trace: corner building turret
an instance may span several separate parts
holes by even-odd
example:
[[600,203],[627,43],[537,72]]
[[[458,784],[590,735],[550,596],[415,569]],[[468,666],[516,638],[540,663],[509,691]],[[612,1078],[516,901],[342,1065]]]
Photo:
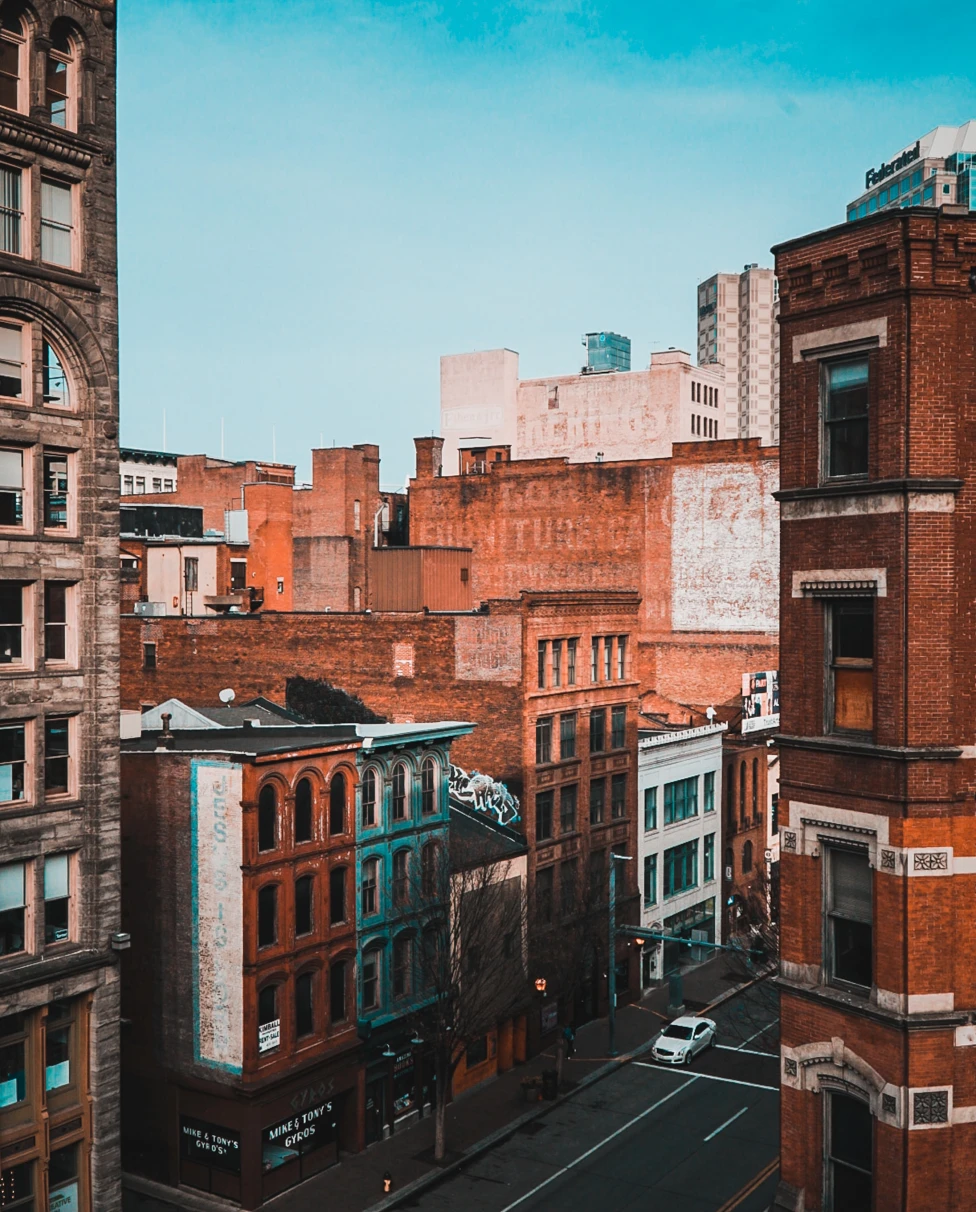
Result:
[[947,208],[878,216],[799,239],[774,249],[781,292],[781,765],[781,1180],[774,1208],[826,1212],[962,1210],[976,1205],[976,684],[976,219]]

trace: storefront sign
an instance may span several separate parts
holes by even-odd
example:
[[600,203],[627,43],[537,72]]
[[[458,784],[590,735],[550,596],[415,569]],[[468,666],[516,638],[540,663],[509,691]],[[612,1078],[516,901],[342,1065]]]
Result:
[[275,1049],[280,1045],[280,1020],[276,1019],[258,1026],[258,1052],[263,1053]]
[[186,1116],[180,1116],[180,1156],[187,1160],[236,1174],[240,1174],[240,1134],[231,1130]]
[[77,1182],[73,1182],[55,1190],[51,1190],[48,1203],[49,1212],[79,1212],[80,1207]]
[[541,1013],[541,1032],[543,1035],[556,1029],[558,1022],[558,1003],[554,1001],[550,1003],[542,1006]]
[[243,999],[242,842],[241,819],[242,774],[240,765],[195,759],[191,763],[191,836],[195,1055],[198,1063],[240,1074],[243,1054]]
[[262,1134],[262,1167],[264,1171],[273,1170],[335,1140],[337,1133],[336,1105],[333,1100],[307,1110],[264,1130]]
[[742,734],[779,727],[780,719],[779,678],[777,669],[742,675],[743,708],[742,717]]

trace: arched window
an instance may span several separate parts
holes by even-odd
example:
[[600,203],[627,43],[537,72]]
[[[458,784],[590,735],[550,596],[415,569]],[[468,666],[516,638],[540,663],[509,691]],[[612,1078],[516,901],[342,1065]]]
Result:
[[410,995],[412,983],[412,938],[408,935],[400,935],[394,940],[393,953],[393,997],[403,997]]
[[278,1004],[278,985],[271,984],[263,987],[258,993],[258,1050],[259,1054],[277,1049],[280,1043],[280,1024]]
[[753,845],[751,841],[747,840],[743,846],[742,855],[742,873],[748,873],[752,871],[753,863]]
[[426,898],[430,899],[436,896],[437,892],[438,845],[434,840],[425,844],[421,851],[421,881],[422,895]]
[[43,363],[42,367],[43,385],[43,404],[48,407],[70,408],[71,404],[68,380],[62,362],[45,334],[43,340]]
[[404,906],[408,900],[408,872],[409,850],[401,849],[393,854],[393,882],[392,889],[394,906]]
[[361,910],[363,917],[374,915],[379,910],[378,886],[379,864],[378,859],[374,858],[365,861],[362,866],[361,893]]
[[273,784],[266,784],[259,793],[258,810],[258,851],[267,851],[272,850],[276,847],[277,827],[277,793]]
[[64,22],[55,22],[51,32],[51,45],[47,55],[45,86],[45,108],[51,125],[67,129],[76,129],[74,110],[76,87],[75,51],[69,30]]
[[394,767],[392,781],[392,814],[393,820],[403,820],[408,817],[407,796],[407,773],[406,766],[401,762]]
[[26,108],[26,35],[23,22],[16,10],[17,5],[7,2],[0,9],[0,106],[20,111]]
[[369,766],[363,773],[361,785],[361,818],[363,827],[369,827],[376,824],[377,780],[376,770]]
[[309,935],[314,929],[314,877],[310,875],[304,875],[295,880],[295,936]]
[[346,781],[343,773],[337,772],[333,776],[330,788],[329,829],[330,835],[338,835],[345,832],[346,801]]
[[427,815],[432,814],[436,811],[437,801],[436,789],[437,785],[437,764],[433,758],[428,757],[423,760],[422,769],[422,814]]
[[330,908],[330,924],[335,925],[346,921],[346,867],[335,867],[330,871],[329,884]]
[[331,1023],[338,1023],[343,1021],[347,1018],[346,999],[347,965],[346,961],[338,961],[331,964],[329,976],[330,1017]]
[[313,798],[311,781],[307,778],[302,778],[296,786],[295,795],[294,839],[296,843],[303,843],[311,841],[313,836],[313,817],[312,812]]
[[258,897],[258,947],[262,948],[274,945],[277,940],[277,885],[266,885],[259,890]]
[[739,771],[739,810],[740,820],[744,822],[746,814],[746,763],[744,760],[740,762]]
[[364,1009],[371,1010],[379,1007],[381,1000],[381,954],[379,948],[372,948],[363,952],[362,958],[361,981],[362,1004]]
[[295,1033],[297,1038],[312,1034],[314,1030],[314,972],[304,972],[297,977],[295,983]]
[[754,823],[758,818],[758,798],[759,776],[759,766],[758,759],[754,758],[752,764],[752,814]]

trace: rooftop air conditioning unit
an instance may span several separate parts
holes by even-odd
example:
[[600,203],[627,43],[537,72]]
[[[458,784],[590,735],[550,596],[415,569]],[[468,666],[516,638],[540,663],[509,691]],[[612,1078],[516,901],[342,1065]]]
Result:
[[160,602],[142,601],[134,603],[134,613],[140,616],[161,617],[165,617],[166,613],[166,608],[165,603]]

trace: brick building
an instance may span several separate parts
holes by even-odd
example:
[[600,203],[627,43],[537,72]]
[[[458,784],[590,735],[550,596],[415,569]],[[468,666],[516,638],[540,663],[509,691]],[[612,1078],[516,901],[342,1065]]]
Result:
[[725,808],[724,823],[724,849],[722,857],[723,938],[746,933],[750,926],[766,918],[770,871],[765,859],[769,805],[768,776],[768,746],[765,736],[728,731],[723,738]]
[[0,1183],[4,1205],[114,1211],[120,1206],[118,1135],[118,990],[115,946],[119,946],[118,731],[118,428],[115,133],[115,12],[112,4],[38,0],[0,5],[0,89],[3,215],[0,250],[0,865]]
[[976,466],[976,220],[951,210],[912,209],[861,220],[790,242],[774,250],[781,289],[782,359],[782,709],[780,812],[782,1065],[781,1184],[774,1206],[792,1209],[971,1209],[976,1132],[976,1055],[973,914],[976,903],[976,835],[972,674]]

